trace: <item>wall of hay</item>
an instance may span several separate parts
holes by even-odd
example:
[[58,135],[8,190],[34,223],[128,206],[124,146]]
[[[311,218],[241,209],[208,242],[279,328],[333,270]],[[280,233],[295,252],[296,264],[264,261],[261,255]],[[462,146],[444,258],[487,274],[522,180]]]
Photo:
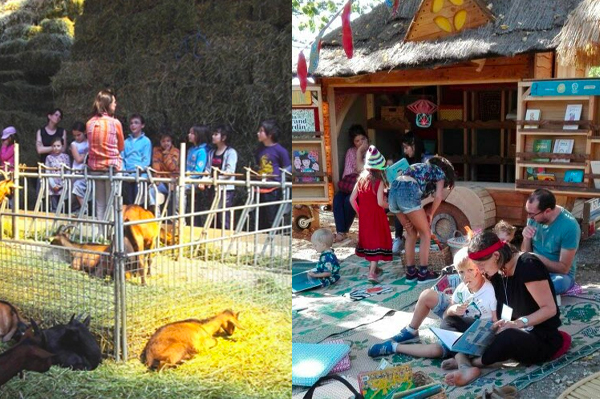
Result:
[[281,144],[291,149],[291,94],[289,64],[291,53],[291,3],[278,0],[241,0],[233,2],[190,0],[99,0],[85,2],[84,10],[75,27],[75,41],[70,56],[53,79],[53,87],[57,94],[57,101],[68,115],[69,121],[75,118],[86,119],[89,115],[95,94],[106,86],[116,91],[118,103],[117,114],[127,128],[127,116],[133,113],[141,113],[146,119],[146,132],[154,142],[160,132],[168,131],[185,140],[190,127],[195,124],[229,123],[233,129],[233,144],[240,156],[238,167],[251,164],[253,152],[257,145],[256,133],[260,120],[269,117],[276,117],[282,128]]
[[45,1],[27,0],[0,1],[0,129],[12,124],[18,128],[19,140],[24,150],[21,161],[33,166],[37,161],[37,155],[35,151],[35,132],[47,122],[46,115],[56,104],[56,98],[51,86],[51,77],[59,71],[63,60],[68,59],[73,42],[74,23],[83,10],[83,0],[49,0]]
[[240,156],[239,167],[251,164],[259,121],[267,117],[276,117],[282,128],[281,144],[291,149],[291,95],[289,63],[291,56],[291,3],[278,0],[240,0],[233,2],[213,0],[99,0],[85,2],[81,0],[0,0],[0,128],[13,123],[19,130],[24,162],[34,165],[37,160],[33,138],[36,130],[46,123],[46,113],[54,107],[63,109],[65,116],[61,126],[68,129],[75,120],[88,120],[95,94],[102,88],[111,87],[118,96],[117,116],[127,129],[127,117],[133,113],[141,113],[146,119],[146,132],[153,141],[161,131],[169,131],[184,141],[190,127],[195,124],[230,123],[234,133],[233,144]]

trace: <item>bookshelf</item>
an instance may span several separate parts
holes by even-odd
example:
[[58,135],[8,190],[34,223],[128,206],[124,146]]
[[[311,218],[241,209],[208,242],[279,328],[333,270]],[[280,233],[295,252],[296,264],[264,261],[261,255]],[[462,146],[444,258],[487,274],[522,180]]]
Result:
[[[555,79],[540,81],[525,81],[518,84],[516,163],[515,180],[517,191],[529,192],[539,188],[547,188],[559,194],[581,197],[600,197],[600,133],[598,126],[600,119],[599,105],[600,95],[600,79]],[[539,120],[527,118],[528,110],[539,110]],[[584,88],[595,87],[597,90],[588,90],[590,94],[582,94]],[[582,182],[572,181],[574,176],[580,177],[583,170]],[[593,181],[596,176],[598,185]]]
[[329,164],[325,149],[328,145],[323,122],[323,112],[322,107],[323,101],[320,86],[309,85],[303,94],[298,86],[292,86],[292,174],[293,182],[292,195],[294,204],[305,204],[309,205],[326,204],[330,202],[329,175]]

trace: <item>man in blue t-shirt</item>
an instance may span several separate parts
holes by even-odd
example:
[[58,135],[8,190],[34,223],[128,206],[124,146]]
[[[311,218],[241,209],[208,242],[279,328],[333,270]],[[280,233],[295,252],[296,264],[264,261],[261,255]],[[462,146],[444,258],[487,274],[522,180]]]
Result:
[[525,206],[528,217],[527,225],[523,231],[523,241],[521,247],[522,251],[533,252],[544,264],[549,271],[556,293],[562,294],[569,290],[575,283],[576,263],[576,254],[579,243],[581,231],[578,223],[571,213],[562,207],[557,205],[555,196],[547,189],[538,189],[529,196]]

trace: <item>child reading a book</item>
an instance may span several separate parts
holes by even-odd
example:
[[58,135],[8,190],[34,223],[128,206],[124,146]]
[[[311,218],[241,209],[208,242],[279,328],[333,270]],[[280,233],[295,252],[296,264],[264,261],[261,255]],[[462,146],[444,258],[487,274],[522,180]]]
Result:
[[447,357],[452,354],[439,343],[427,344],[408,344],[406,343],[419,341],[418,329],[430,310],[443,319],[440,328],[455,331],[464,332],[476,319],[489,320],[496,320],[496,299],[494,289],[490,282],[486,280],[475,264],[469,260],[466,246],[456,254],[454,264],[462,281],[454,291],[451,298],[446,294],[430,290],[424,291],[419,297],[411,323],[390,340],[382,343],[373,345],[367,353],[372,357],[386,356],[396,353],[401,353],[413,356],[430,358]]
[[381,271],[378,267],[378,261],[392,261],[392,244],[390,228],[385,209],[389,206],[384,195],[385,182],[384,177],[385,159],[375,146],[370,146],[367,151],[364,167],[350,196],[350,204],[359,217],[359,227],[358,242],[355,252],[357,256],[364,258],[370,262],[368,280],[377,284],[379,280],[378,275]]
[[501,220],[494,226],[493,231],[501,241],[510,242],[514,239],[515,234],[516,230],[516,227],[503,220]]
[[315,269],[308,272],[308,277],[317,278],[321,281],[321,287],[327,287],[340,279],[340,273],[339,275],[340,266],[339,262],[332,248],[334,237],[333,233],[330,230],[322,228],[315,231],[311,237],[311,241],[315,247],[316,251],[321,253]]

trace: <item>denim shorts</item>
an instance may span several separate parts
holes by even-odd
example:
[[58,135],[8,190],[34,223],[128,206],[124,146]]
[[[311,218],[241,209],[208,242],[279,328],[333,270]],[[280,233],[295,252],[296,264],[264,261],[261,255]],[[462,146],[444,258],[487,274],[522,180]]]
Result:
[[391,188],[388,196],[389,210],[394,213],[401,213],[406,214],[421,209],[421,197],[422,193],[414,179],[402,176],[392,182]]
[[451,298],[449,295],[438,292],[438,300],[437,304],[432,310],[433,313],[437,315],[440,319],[442,319],[445,311],[449,307],[451,302]]

